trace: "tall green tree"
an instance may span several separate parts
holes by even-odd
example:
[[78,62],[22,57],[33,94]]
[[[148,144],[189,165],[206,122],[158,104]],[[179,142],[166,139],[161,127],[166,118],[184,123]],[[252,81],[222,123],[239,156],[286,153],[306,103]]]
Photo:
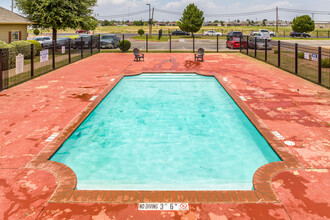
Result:
[[93,8],[96,4],[97,0],[15,0],[16,6],[26,17],[35,22],[39,24],[37,25],[42,28],[51,28],[53,33],[53,38],[56,42],[57,30],[61,29],[64,30],[67,28],[71,28],[74,29],[79,28],[87,30],[94,30],[98,24],[97,19],[93,15]]
[[184,10],[183,14],[180,20],[179,22],[178,20],[178,25],[182,31],[194,33],[198,31],[199,31],[203,24],[204,20],[203,11],[199,10],[195,4],[189,4]]
[[[315,25],[314,22],[309,15],[304,15],[297,17],[293,19],[293,22],[291,26],[293,31],[295,32],[299,32],[301,33],[306,32],[310,32],[314,30],[315,29]],[[302,38],[302,33],[301,36]]]

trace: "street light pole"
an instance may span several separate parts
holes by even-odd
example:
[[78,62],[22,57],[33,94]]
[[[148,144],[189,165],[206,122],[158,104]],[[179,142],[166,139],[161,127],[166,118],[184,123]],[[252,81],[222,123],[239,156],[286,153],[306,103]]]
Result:
[[13,13],[14,4],[14,0],[12,0],[11,10]]
[[149,21],[148,19],[149,27],[149,37],[151,37],[151,19],[150,21],[151,13],[151,5],[149,3],[145,4],[149,6]]

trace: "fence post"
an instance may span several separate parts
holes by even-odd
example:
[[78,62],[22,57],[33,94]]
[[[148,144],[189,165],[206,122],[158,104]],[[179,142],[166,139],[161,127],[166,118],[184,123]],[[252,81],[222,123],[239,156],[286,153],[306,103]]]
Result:
[[280,40],[278,42],[278,67],[280,67],[281,61],[281,56],[280,55],[281,51],[281,47]]
[[217,54],[219,51],[219,35],[217,35],[217,42],[216,42],[217,44],[216,49],[217,47]]
[[81,59],[83,59],[83,37],[81,37]]
[[240,54],[242,50],[242,36],[240,34]]
[[69,44],[68,53],[69,59],[69,63],[71,63],[71,39],[69,39]]
[[255,42],[254,46],[255,52],[254,56],[257,57],[257,38],[255,36]]
[[3,55],[1,47],[0,50],[0,91],[4,90],[3,89],[3,76],[2,69],[2,65]]
[[101,50],[101,46],[100,39],[101,41],[101,36],[99,33],[98,40],[98,50],[99,54]]
[[122,37],[123,35],[123,49],[124,47],[124,42],[125,38],[123,33]]
[[148,52],[148,34],[146,34],[146,52]]
[[322,48],[320,47],[318,47],[318,83],[321,84],[322,82]]
[[284,38],[286,36],[285,33],[285,29],[284,32],[284,36],[283,34]]
[[171,54],[171,34],[169,34],[170,38],[170,43],[169,48]]
[[34,44],[31,44],[31,65],[30,63],[31,71],[31,78],[33,78],[34,74]]
[[299,73],[298,72],[298,43],[295,43],[295,74]]
[[330,38],[330,31],[328,31],[328,38]]
[[248,44],[249,40],[249,36],[247,36],[247,49],[246,47],[247,51],[247,56],[249,53],[248,54],[249,45]]
[[317,38],[319,38],[318,29],[317,31]]
[[53,41],[52,54],[52,68],[55,69],[55,51],[56,43],[57,42]]
[[91,35],[91,55],[93,55],[93,35]]
[[192,34],[193,38],[193,54],[195,51],[195,39],[194,34]]
[[267,63],[267,54],[268,48],[267,41],[269,40],[265,39],[265,60]]

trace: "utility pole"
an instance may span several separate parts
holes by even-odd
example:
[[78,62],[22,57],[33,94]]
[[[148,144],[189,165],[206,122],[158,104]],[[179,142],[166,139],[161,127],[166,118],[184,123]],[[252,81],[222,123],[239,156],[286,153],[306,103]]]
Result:
[[278,34],[278,7],[276,7],[276,34]]
[[14,0],[12,0],[11,10],[13,13],[14,4]]
[[154,8],[152,8],[152,15],[150,27],[150,37],[153,37],[151,36],[152,34],[152,28],[154,13]]
[[151,38],[151,17],[150,19],[151,15],[151,5],[149,3],[145,4],[149,6],[149,21],[148,19],[149,27],[149,38]]

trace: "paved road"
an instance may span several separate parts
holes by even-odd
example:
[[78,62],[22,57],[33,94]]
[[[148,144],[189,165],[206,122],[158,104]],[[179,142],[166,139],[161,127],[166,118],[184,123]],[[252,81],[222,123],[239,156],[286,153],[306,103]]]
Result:
[[315,47],[329,47],[330,45],[330,40],[282,40],[283,42],[290,43],[297,43],[303,45]]

